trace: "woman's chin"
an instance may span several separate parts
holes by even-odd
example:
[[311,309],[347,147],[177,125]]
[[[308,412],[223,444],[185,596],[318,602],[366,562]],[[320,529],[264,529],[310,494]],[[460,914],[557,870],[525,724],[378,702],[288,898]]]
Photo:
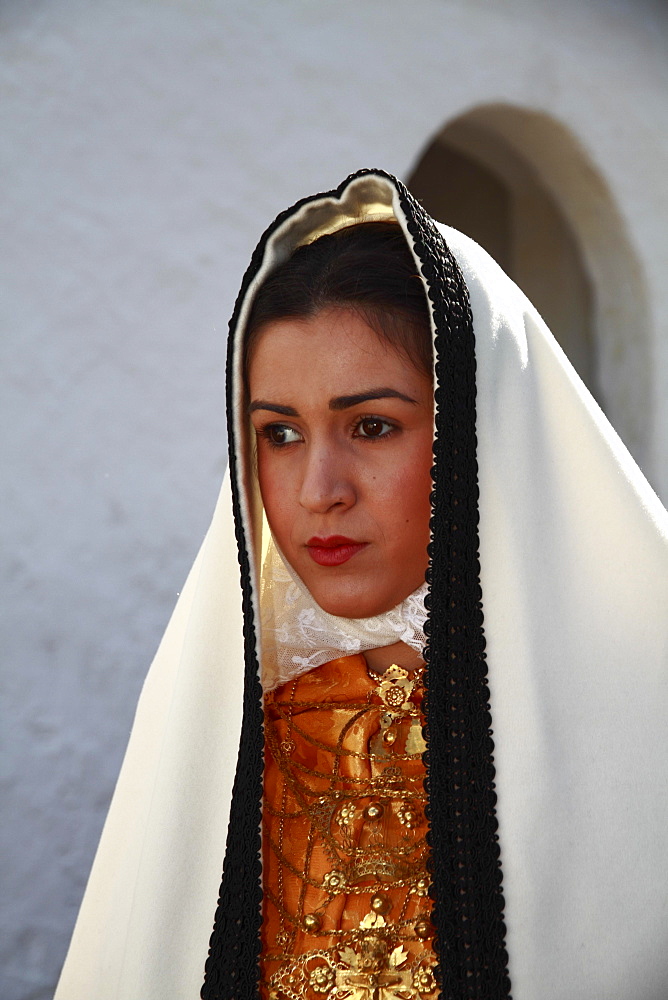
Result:
[[[348,588],[344,590],[312,587],[311,593],[321,609],[329,614],[338,617],[353,619],[360,619],[374,617],[390,610],[398,604],[402,599],[395,600],[393,596],[379,594],[378,590],[370,584],[363,594],[359,594]],[[369,595],[370,591],[374,594],[370,599]]]

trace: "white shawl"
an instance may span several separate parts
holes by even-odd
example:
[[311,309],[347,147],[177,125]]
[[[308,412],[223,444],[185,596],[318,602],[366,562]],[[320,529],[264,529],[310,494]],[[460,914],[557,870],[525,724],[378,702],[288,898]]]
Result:
[[[463,272],[471,298],[476,346],[481,578],[495,748],[499,830],[512,995],[515,1000],[657,1000],[668,996],[668,738],[668,517],[635,464],[531,304],[485,252],[463,235],[444,227],[442,231]],[[243,654],[239,572],[227,480],[211,525],[146,680],[129,745],[56,997],[60,1000],[194,1000],[199,994],[220,881],[229,804],[240,732]],[[257,280],[309,232],[335,228],[361,212],[404,220],[392,184],[374,175],[352,182],[342,204],[329,196],[293,215],[272,235],[268,258]],[[248,496],[245,517],[249,532],[254,500]]]

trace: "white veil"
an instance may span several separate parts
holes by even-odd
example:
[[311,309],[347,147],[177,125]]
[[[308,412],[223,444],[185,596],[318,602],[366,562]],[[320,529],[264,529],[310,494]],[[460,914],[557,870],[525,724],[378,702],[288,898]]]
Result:
[[[625,448],[526,298],[484,251],[458,232],[442,229],[470,290],[476,346],[481,580],[494,735],[499,832],[513,1000],[659,1000],[668,994],[668,953],[665,928],[668,909],[668,739],[668,517]],[[239,573],[228,485],[225,481],[212,523],[144,686],[128,749],[57,994],[57,1000],[193,1000],[199,994],[217,897],[241,721],[243,646]],[[275,228],[258,279],[308,233],[336,227],[366,212],[405,221],[392,182],[374,174],[352,181],[339,200],[330,195],[301,207]],[[248,493],[244,515],[246,533],[254,518],[254,499]],[[241,439],[245,415],[235,415]]]

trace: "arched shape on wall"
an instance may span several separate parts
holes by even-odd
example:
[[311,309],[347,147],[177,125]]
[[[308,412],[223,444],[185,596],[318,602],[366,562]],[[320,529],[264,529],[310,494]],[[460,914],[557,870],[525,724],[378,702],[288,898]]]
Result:
[[626,227],[603,177],[570,130],[546,114],[501,104],[479,106],[451,121],[426,147],[407,183],[434,216],[468,233],[489,251],[535,303],[641,466],[650,450],[651,357],[646,294],[641,268],[626,232]]

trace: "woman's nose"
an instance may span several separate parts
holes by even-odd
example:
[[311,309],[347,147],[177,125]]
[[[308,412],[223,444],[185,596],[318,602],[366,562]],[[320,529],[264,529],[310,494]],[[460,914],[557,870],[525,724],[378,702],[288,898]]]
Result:
[[355,488],[353,472],[349,462],[336,448],[312,446],[305,457],[299,500],[304,508],[315,513],[325,513],[339,505],[345,509],[355,504],[357,492]]

